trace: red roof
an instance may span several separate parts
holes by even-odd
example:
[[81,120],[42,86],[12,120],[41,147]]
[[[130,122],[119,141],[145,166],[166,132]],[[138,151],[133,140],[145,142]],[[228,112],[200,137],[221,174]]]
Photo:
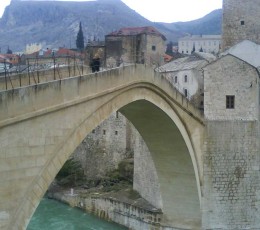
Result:
[[106,36],[132,36],[142,34],[147,34],[161,36],[165,41],[166,39],[166,37],[153,27],[149,26],[145,27],[133,27],[121,28],[120,30],[112,32]]
[[0,61],[1,63],[5,62],[8,63],[12,63],[12,61],[11,60],[16,58],[17,57],[19,56],[15,54],[0,54]]
[[68,49],[64,48],[60,48],[56,53],[57,56],[62,56],[66,55],[73,56],[81,56],[81,53]]
[[[82,56],[82,54],[78,52],[65,48],[58,48],[60,49],[55,52],[55,56],[73,56],[77,57]],[[48,49],[44,54],[44,56],[51,56],[53,51],[50,49]]]
[[167,54],[165,54],[163,55],[164,59],[165,62],[170,62],[173,58],[173,57]]

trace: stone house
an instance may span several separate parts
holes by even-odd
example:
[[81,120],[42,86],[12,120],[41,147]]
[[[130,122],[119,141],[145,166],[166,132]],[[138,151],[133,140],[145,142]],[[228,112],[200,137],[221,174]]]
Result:
[[207,119],[212,120],[224,120],[228,119],[233,120],[255,120],[259,119],[259,100],[260,88],[259,84],[260,52],[260,46],[250,41],[246,40],[232,47],[224,53],[222,55],[219,59],[207,65],[204,69],[204,112]]
[[106,54],[105,52],[106,64],[108,66],[119,66],[122,62],[127,63],[140,63],[161,65],[164,61],[163,56],[165,53],[165,43],[166,39],[164,35],[162,34],[156,29],[150,26],[145,27],[136,27],[122,28],[105,36]]
[[216,59],[214,55],[203,53],[193,53],[192,55],[177,59],[162,66],[161,66],[155,70],[159,72],[163,73],[166,78],[173,84],[175,88],[191,101],[192,101],[197,108],[203,109],[203,83],[204,81],[202,68],[208,64],[212,61]]
[[178,42],[178,52],[181,53],[186,54],[190,54],[193,52],[201,52],[217,54],[220,52],[221,44],[221,35],[190,35],[179,39]]

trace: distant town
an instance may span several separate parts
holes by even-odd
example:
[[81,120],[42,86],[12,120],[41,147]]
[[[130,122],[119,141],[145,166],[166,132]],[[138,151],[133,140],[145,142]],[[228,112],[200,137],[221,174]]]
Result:
[[[25,74],[29,75],[35,73],[39,76],[42,71],[54,69],[58,77],[60,69],[65,68],[73,68],[76,75],[75,69],[82,71],[87,68],[89,72],[93,72],[108,68],[112,68],[133,63],[139,63],[153,65],[157,67],[159,72],[165,72],[166,76],[185,97],[195,101],[198,108],[203,109],[203,100],[201,96],[195,96],[198,92],[202,91],[202,85],[194,88],[194,84],[190,86],[188,83],[187,74],[183,74],[187,77],[183,80],[179,80],[184,71],[191,71],[189,78],[195,78],[198,82],[202,81],[195,77],[200,69],[211,61],[216,59],[221,50],[221,35],[188,35],[179,39],[178,43],[168,42],[165,36],[152,26],[142,27],[132,27],[122,28],[117,31],[114,31],[106,35],[103,41],[95,40],[97,39],[89,40],[84,45],[84,35],[82,31],[81,23],[79,23],[79,29],[75,43],[78,48],[70,49],[65,47],[49,48],[45,44],[37,43],[27,44],[23,52],[13,53],[9,47],[5,53],[0,54],[0,75],[6,77],[19,74]],[[38,82],[43,81],[38,78]]]

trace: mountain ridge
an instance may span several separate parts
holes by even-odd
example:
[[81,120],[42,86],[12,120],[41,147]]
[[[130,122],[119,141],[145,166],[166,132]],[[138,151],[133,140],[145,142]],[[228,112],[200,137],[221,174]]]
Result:
[[[61,1],[34,1],[28,0],[24,1],[18,0],[12,0],[9,6],[7,6],[0,21],[0,46],[4,51],[8,46],[14,51],[20,51],[25,49],[26,44],[35,43],[43,43],[49,46],[74,48],[76,36],[79,24],[81,20],[86,43],[88,39],[94,39],[104,40],[104,36],[109,33],[124,27],[153,26],[166,36],[169,41],[175,41],[186,34],[195,34],[197,30],[201,34],[211,33],[216,34],[220,34],[221,28],[221,17],[222,11],[220,10],[211,13],[200,19],[188,22],[166,23],[152,22],[142,16],[130,8],[120,0],[100,0],[83,2]],[[211,28],[206,31],[203,33],[203,28]]]

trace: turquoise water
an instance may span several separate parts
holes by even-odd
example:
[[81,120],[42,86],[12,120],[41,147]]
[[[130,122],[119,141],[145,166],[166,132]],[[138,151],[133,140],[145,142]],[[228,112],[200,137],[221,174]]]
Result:
[[50,199],[44,198],[39,205],[30,222],[26,230],[126,230],[127,228],[111,223],[102,220],[92,215],[90,215],[76,208],[73,208],[69,206]]

